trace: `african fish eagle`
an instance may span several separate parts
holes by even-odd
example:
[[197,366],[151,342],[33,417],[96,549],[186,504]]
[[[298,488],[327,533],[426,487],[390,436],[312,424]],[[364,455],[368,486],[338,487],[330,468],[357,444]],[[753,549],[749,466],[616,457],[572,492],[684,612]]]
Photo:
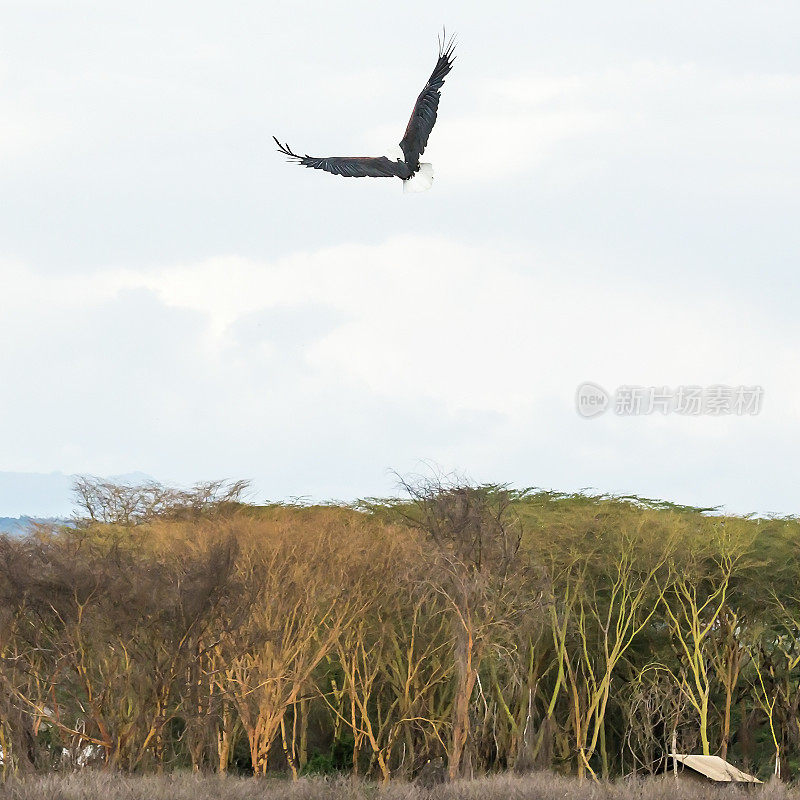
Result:
[[433,176],[432,164],[419,161],[436,121],[441,89],[453,65],[455,44],[453,37],[446,41],[443,35],[439,41],[439,50],[437,63],[429,79],[417,99],[400,146],[404,157],[393,161],[386,156],[374,157],[314,157],[307,155],[301,156],[293,152],[287,144],[281,144],[277,138],[273,137],[281,153],[287,156],[289,161],[345,177],[396,177],[402,179],[404,191],[413,192],[424,191],[432,186]]

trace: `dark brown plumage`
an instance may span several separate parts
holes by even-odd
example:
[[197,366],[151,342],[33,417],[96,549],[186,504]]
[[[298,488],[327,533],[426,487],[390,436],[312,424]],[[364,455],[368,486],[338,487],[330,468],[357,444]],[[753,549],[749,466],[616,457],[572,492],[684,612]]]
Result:
[[400,145],[404,158],[393,161],[387,157],[313,157],[306,154],[302,156],[294,153],[288,145],[273,137],[280,152],[290,160],[308,168],[319,169],[345,177],[397,177],[405,181],[411,179],[420,170],[420,160],[436,121],[442,86],[453,65],[455,44],[454,39],[445,40],[444,35],[439,39],[439,52],[436,66],[416,102]]
[[455,45],[453,37],[445,44],[444,39],[440,40],[439,56],[435,67],[426,85],[418,97],[410,118],[403,138],[400,143],[406,162],[414,172],[419,166],[419,159],[427,145],[430,134],[436,122],[441,91],[445,78],[451,70],[455,58],[453,54]]

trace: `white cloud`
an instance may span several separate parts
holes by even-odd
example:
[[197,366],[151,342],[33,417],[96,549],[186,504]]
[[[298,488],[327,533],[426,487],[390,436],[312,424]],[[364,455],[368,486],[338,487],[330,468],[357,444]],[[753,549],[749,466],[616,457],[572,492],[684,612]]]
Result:
[[[708,448],[751,447],[753,424],[764,438],[800,439],[798,347],[762,313],[721,296],[714,300],[651,293],[644,285],[615,286],[604,280],[577,279],[568,265],[515,249],[471,248],[440,238],[407,236],[372,245],[341,245],[264,262],[226,256],[185,265],[45,278],[18,264],[3,264],[0,369],[12,391],[2,396],[0,430],[10,455],[26,447],[26,458],[0,463],[0,468],[42,469],[46,463],[68,471],[118,472],[133,468],[186,480],[222,474],[262,474],[272,443],[281,442],[280,466],[298,494],[363,493],[353,482],[371,464],[372,480],[385,481],[384,469],[425,457],[478,472],[510,468],[514,473],[486,477],[531,481],[520,461],[523,451],[550,451],[549,473],[561,474],[571,465],[602,460],[592,480],[659,449],[665,465],[649,465],[660,474],[680,450],[688,462],[706,457]],[[765,411],[754,421],[667,418],[580,420],[573,409],[574,388],[585,379],[606,385],[762,384],[766,392]],[[308,458],[327,464],[340,458],[343,434],[361,453],[358,464],[341,463],[335,482],[316,474]]]
[[[467,247],[441,239],[409,236],[390,240],[376,246],[342,245],[262,263],[236,257],[221,257],[190,265],[141,270],[116,270],[66,278],[44,278],[14,265],[6,265],[3,328],[29,332],[56,313],[80,314],[118,302],[125,292],[145,290],[166,307],[192,312],[205,322],[197,345],[220,360],[237,354],[236,324],[254,314],[306,308],[331,314],[337,322],[305,349],[306,367],[323,377],[348,376],[358,387],[382,397],[432,400],[451,410],[476,410],[509,413],[549,398],[571,399],[572,386],[581,378],[618,383],[768,383],[783,413],[793,413],[794,401],[779,399],[793,381],[784,366],[797,356],[797,347],[755,310],[734,305],[722,295],[714,300],[652,294],[645,285],[612,286],[607,280],[570,276],[569,265],[548,263],[534,252]],[[26,304],[32,296],[38,299],[35,313]]]
[[654,295],[644,285],[619,286],[569,275],[569,265],[548,263],[535,253],[461,246],[443,239],[411,237],[393,239],[377,246],[343,245],[263,263],[232,257],[154,271],[117,273],[120,285],[148,288],[166,305],[198,312],[207,319],[212,339],[221,350],[235,321],[261,310],[309,306],[331,309],[343,322],[312,345],[306,358],[317,370],[347,374],[369,390],[385,396],[426,397],[451,408],[506,412],[548,396],[569,396],[570,381],[580,377],[627,382],[752,382],[765,376],[785,382],[777,366],[795,352],[768,319],[753,320],[753,309],[733,305],[731,300]]

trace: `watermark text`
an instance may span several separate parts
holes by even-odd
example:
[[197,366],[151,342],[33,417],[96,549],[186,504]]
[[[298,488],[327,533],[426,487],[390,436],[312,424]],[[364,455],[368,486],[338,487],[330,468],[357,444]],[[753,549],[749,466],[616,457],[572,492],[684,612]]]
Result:
[[609,410],[619,416],[637,416],[657,414],[676,414],[686,416],[747,416],[759,414],[762,408],[764,394],[763,387],[756,385],[743,385],[733,386],[716,384],[707,386],[683,385],[675,387],[655,386],[621,385],[610,393],[597,384],[586,382],[579,385],[576,394],[576,409],[581,416],[588,418],[598,416]]

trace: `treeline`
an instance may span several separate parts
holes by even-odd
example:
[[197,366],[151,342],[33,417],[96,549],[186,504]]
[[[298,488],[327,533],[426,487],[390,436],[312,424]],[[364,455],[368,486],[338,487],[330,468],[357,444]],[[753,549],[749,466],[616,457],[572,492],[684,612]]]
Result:
[[669,751],[717,754],[761,775],[791,779],[800,762],[800,523],[795,519],[750,519],[633,498],[591,497],[440,480],[408,482],[402,499],[364,502],[355,507],[252,506],[241,501],[246,484],[208,484],[184,493],[158,486],[124,487],[86,479],[76,486],[81,512],[70,526],[39,526],[24,538],[0,538],[0,767],[3,775],[94,765],[138,773],[176,769],[299,774],[340,770],[384,780],[413,777],[439,759],[450,777],[539,768],[598,778],[654,771]]

